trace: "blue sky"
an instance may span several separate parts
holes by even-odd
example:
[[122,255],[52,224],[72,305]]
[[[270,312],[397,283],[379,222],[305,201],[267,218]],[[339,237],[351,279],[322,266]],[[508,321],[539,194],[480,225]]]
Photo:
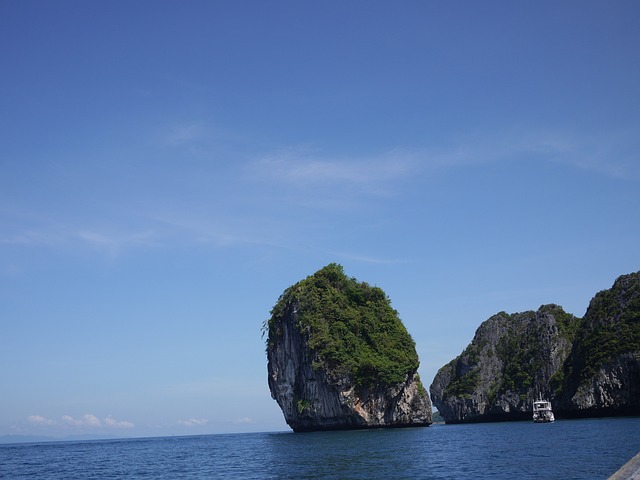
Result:
[[447,2],[59,1],[4,0],[0,5],[0,320],[0,434],[135,436],[282,430],[288,428],[268,391],[261,325],[284,289],[332,261],[343,265],[347,274],[384,289],[416,342],[424,381],[429,385],[438,369],[461,352],[481,322],[498,311],[519,312],[552,302],[581,317],[594,293],[610,286],[616,277],[640,268],[640,55],[640,4],[634,1]]

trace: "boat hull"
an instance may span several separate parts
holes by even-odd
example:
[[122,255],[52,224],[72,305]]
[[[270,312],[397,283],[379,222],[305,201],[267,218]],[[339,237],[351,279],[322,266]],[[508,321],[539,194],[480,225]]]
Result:
[[536,423],[547,423],[554,422],[555,418],[551,408],[551,403],[542,399],[535,402],[533,408],[533,421]]

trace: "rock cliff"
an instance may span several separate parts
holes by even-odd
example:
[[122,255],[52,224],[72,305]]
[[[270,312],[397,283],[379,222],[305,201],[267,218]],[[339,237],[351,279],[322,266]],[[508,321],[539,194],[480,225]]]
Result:
[[562,387],[558,392],[558,407],[565,416],[640,415],[640,271],[632,274],[622,276],[617,279],[611,289],[599,292],[591,301],[576,336],[571,354],[567,360],[562,371]]
[[439,370],[430,388],[431,398],[447,423],[529,419],[533,400],[540,395],[552,401],[554,410],[558,416],[640,415],[640,272],[620,277],[611,289],[600,292],[593,298],[583,320],[570,315],[557,305],[544,305],[536,312],[527,312],[509,315],[503,312],[493,316],[481,324],[472,341],[462,354]]
[[447,422],[452,423],[530,418],[531,403],[539,394],[547,398],[552,394],[550,380],[562,366],[570,351],[571,343],[571,332],[579,320],[567,313],[558,305],[544,305],[535,312],[531,311],[509,315],[503,312],[496,314],[481,324],[470,344],[461,355],[439,370],[430,388],[432,400]]
[[418,359],[413,342],[382,290],[345,276],[340,265],[331,264],[286,290],[279,299],[264,327],[267,337],[268,381],[271,394],[282,409],[286,422],[295,432],[321,430],[352,429],[379,427],[425,426],[431,424],[431,404],[417,373]]

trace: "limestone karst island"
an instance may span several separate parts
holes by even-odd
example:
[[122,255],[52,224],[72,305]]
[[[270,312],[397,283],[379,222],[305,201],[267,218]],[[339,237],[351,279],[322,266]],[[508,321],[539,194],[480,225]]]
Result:
[[386,427],[428,426],[432,420],[431,403],[417,373],[419,361],[413,341],[384,292],[380,289],[346,276],[341,265],[331,264],[285,290],[272,310],[270,319],[264,324],[264,331],[267,336],[268,380],[271,394],[282,409],[286,422],[295,432]]
[[597,293],[591,301],[583,318],[577,318],[556,305],[543,305],[538,310],[514,314],[498,313],[481,324],[471,342],[461,354],[439,370],[430,388],[431,399],[447,423],[457,423],[531,419],[532,402],[539,397],[549,399],[558,418],[640,415],[640,272],[619,276],[611,288]]
[[531,420],[533,402],[542,398],[550,401],[557,418],[640,415],[640,272],[620,276],[610,289],[596,293],[582,319],[553,304],[543,305],[536,310],[510,314],[501,311],[480,324],[472,341],[461,354],[439,370],[431,385],[429,398],[417,373],[419,362],[415,344],[382,289],[346,276],[341,265],[331,264],[283,291],[262,331],[267,336],[268,381],[271,394],[282,410],[287,423],[295,432],[383,427],[429,426],[432,422],[431,399],[446,423]]

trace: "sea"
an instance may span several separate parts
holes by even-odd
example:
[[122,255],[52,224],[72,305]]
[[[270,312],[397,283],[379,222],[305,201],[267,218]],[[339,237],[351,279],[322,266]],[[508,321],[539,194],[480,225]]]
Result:
[[560,420],[550,424],[535,424],[531,422],[515,422],[451,425],[436,424],[425,428],[383,429],[295,434],[290,432],[228,434],[91,441],[10,444],[0,445],[0,478],[7,479],[259,479],[564,479],[606,479],[640,451],[640,417]]

